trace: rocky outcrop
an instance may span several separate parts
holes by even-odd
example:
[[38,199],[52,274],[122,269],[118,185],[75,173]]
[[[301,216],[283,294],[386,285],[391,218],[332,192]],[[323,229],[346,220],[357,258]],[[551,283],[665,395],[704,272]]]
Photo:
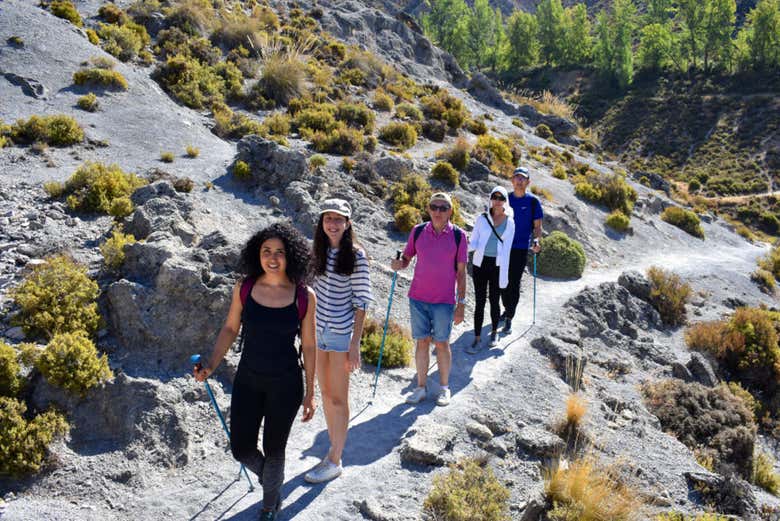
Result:
[[447,425],[440,425],[433,422],[425,422],[413,430],[402,442],[400,452],[402,461],[414,464],[440,466],[455,461],[451,452],[453,442],[458,432],[457,428]]
[[517,113],[517,108],[505,100],[499,91],[483,73],[479,72],[473,74],[467,86],[467,90],[474,98],[487,105],[497,108],[510,115]]
[[295,151],[271,141],[256,135],[249,135],[241,139],[237,145],[237,159],[243,161],[249,165],[253,180],[264,187],[273,188],[283,187],[294,181],[304,178],[308,171],[305,157],[301,152]]

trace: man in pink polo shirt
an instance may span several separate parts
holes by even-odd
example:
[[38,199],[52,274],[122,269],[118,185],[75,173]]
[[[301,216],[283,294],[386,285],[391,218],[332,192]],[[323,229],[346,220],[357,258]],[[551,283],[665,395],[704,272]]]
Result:
[[441,387],[436,402],[440,406],[448,405],[451,397],[448,382],[452,361],[449,339],[453,323],[458,324],[463,321],[466,287],[466,270],[468,239],[462,230],[450,223],[452,212],[452,200],[448,194],[440,192],[431,196],[428,209],[431,221],[414,227],[411,233],[401,259],[392,261],[392,270],[405,269],[416,254],[417,260],[409,293],[412,334],[416,341],[416,360],[418,387],[406,399],[407,403],[416,404],[426,398],[426,385],[430,354],[428,348],[432,339],[436,348]]

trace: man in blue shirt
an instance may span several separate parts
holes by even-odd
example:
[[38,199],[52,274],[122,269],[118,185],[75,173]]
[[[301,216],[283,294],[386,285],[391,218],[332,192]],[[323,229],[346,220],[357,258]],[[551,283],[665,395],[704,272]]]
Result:
[[514,191],[509,194],[508,201],[514,211],[515,231],[510,257],[508,286],[502,291],[502,299],[505,310],[503,318],[505,319],[504,334],[511,334],[512,324],[519,298],[520,286],[522,275],[527,263],[529,248],[535,254],[539,252],[541,248],[540,243],[543,213],[540,201],[535,195],[527,192],[530,181],[530,174],[528,169],[524,167],[519,167],[514,170],[512,180]]

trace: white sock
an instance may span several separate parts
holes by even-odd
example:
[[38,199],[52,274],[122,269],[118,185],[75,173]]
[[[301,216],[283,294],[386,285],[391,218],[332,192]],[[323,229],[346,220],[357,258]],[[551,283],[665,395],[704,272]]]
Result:
[[441,386],[441,389],[444,390],[449,390],[449,386],[448,385],[446,386]]

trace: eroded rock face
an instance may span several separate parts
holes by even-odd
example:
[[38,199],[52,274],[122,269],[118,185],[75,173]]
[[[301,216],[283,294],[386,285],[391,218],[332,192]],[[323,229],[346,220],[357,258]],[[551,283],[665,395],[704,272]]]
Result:
[[291,182],[302,179],[308,172],[305,156],[300,152],[282,146],[273,141],[268,140],[256,135],[244,136],[237,144],[238,159],[247,163],[250,167],[252,178],[262,186],[277,188],[286,186]]
[[455,427],[447,425],[440,425],[430,421],[416,428],[407,438],[403,440],[400,453],[402,461],[415,464],[440,466],[454,461],[451,452],[452,444],[458,431]]

